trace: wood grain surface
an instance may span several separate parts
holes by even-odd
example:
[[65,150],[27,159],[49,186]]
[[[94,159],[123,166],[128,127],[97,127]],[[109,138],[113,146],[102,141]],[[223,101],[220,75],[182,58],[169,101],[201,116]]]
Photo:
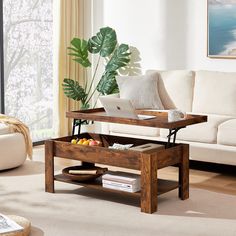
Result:
[[[63,158],[82,161],[83,165],[92,166],[96,163],[107,165],[127,168],[141,171],[141,189],[140,193],[131,193],[129,194],[139,195],[141,203],[141,211],[147,213],[154,213],[157,209],[157,195],[174,189],[179,187],[179,197],[184,200],[189,197],[189,144],[178,144],[168,147],[165,142],[147,140],[100,134],[84,133],[78,136],[77,138],[93,138],[102,141],[102,147],[96,146],[89,146],[76,144],[72,144],[71,141],[74,136],[69,136],[46,141],[45,144],[45,188],[46,192],[54,193],[54,180],[60,181],[68,183],[77,184],[87,187],[101,189],[105,191],[111,191],[103,188],[102,186],[96,183],[77,183],[71,180],[66,179],[61,176],[54,176],[54,157],[58,157]],[[164,185],[163,183],[160,191],[157,175],[159,169],[170,166],[176,164],[179,168],[179,182],[176,184],[166,182]],[[125,144],[132,143],[135,145],[140,145],[151,142],[161,144],[160,149],[155,149],[142,152],[133,150],[121,150],[111,149],[107,148],[115,141]],[[116,190],[111,190],[114,192],[120,192]]]
[[108,116],[105,111],[104,108],[98,108],[94,109],[91,109],[79,111],[72,111],[66,112],[66,117],[70,118],[86,120],[105,122],[135,125],[164,128],[171,129],[178,128],[207,121],[207,116],[201,115],[192,115],[188,114],[185,119],[173,122],[168,122],[168,116],[167,112],[152,111],[142,110],[136,110],[137,115],[138,114],[153,115],[157,117],[151,119],[145,120],[116,117]]

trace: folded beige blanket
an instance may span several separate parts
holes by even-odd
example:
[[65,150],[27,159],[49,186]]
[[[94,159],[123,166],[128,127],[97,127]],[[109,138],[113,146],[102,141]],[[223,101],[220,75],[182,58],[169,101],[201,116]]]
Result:
[[9,125],[11,131],[14,132],[18,132],[23,134],[25,140],[26,146],[26,151],[29,158],[32,159],[32,142],[29,131],[28,127],[22,122],[19,120],[13,117],[8,116],[6,115],[0,114],[0,123],[3,123]]

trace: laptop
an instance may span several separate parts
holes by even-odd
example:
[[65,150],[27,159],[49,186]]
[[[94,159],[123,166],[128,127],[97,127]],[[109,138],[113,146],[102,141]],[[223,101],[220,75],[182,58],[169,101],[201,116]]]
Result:
[[130,100],[126,99],[116,98],[107,96],[103,96],[99,98],[101,103],[103,106],[107,114],[107,115],[115,117],[129,118],[134,119],[138,119],[143,120],[155,118],[155,116],[145,115],[138,115],[135,113],[135,109],[132,104]]

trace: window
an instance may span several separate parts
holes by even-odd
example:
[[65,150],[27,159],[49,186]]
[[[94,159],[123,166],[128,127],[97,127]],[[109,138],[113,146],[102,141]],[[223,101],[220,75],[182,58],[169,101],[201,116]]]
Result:
[[4,113],[4,83],[3,79],[4,75],[3,64],[3,16],[2,1],[0,4],[0,113]]
[[53,135],[53,45],[53,0],[3,0],[3,32],[4,54],[4,105],[6,114],[18,118],[29,126],[33,141],[38,141],[46,139]]

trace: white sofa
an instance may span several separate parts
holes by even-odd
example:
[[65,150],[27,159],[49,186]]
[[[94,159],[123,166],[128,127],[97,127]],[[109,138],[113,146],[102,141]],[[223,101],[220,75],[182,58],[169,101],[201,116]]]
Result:
[[27,155],[26,153],[26,149],[24,137],[21,133],[12,133],[7,125],[0,123],[0,170],[4,170],[14,168],[19,166],[23,164],[26,159]]
[[[176,71],[149,71],[146,73],[155,73],[158,78],[158,89],[161,100],[165,109],[170,109],[177,108],[189,113],[208,115],[208,122],[190,126],[179,131],[177,135],[177,142],[190,143],[190,159],[209,162],[232,165],[236,165],[236,73],[205,71],[196,71],[178,70]],[[133,137],[139,137],[147,139],[160,140],[166,139],[169,130],[155,128],[116,124],[104,124],[102,126],[102,132],[117,135],[123,135]]]

